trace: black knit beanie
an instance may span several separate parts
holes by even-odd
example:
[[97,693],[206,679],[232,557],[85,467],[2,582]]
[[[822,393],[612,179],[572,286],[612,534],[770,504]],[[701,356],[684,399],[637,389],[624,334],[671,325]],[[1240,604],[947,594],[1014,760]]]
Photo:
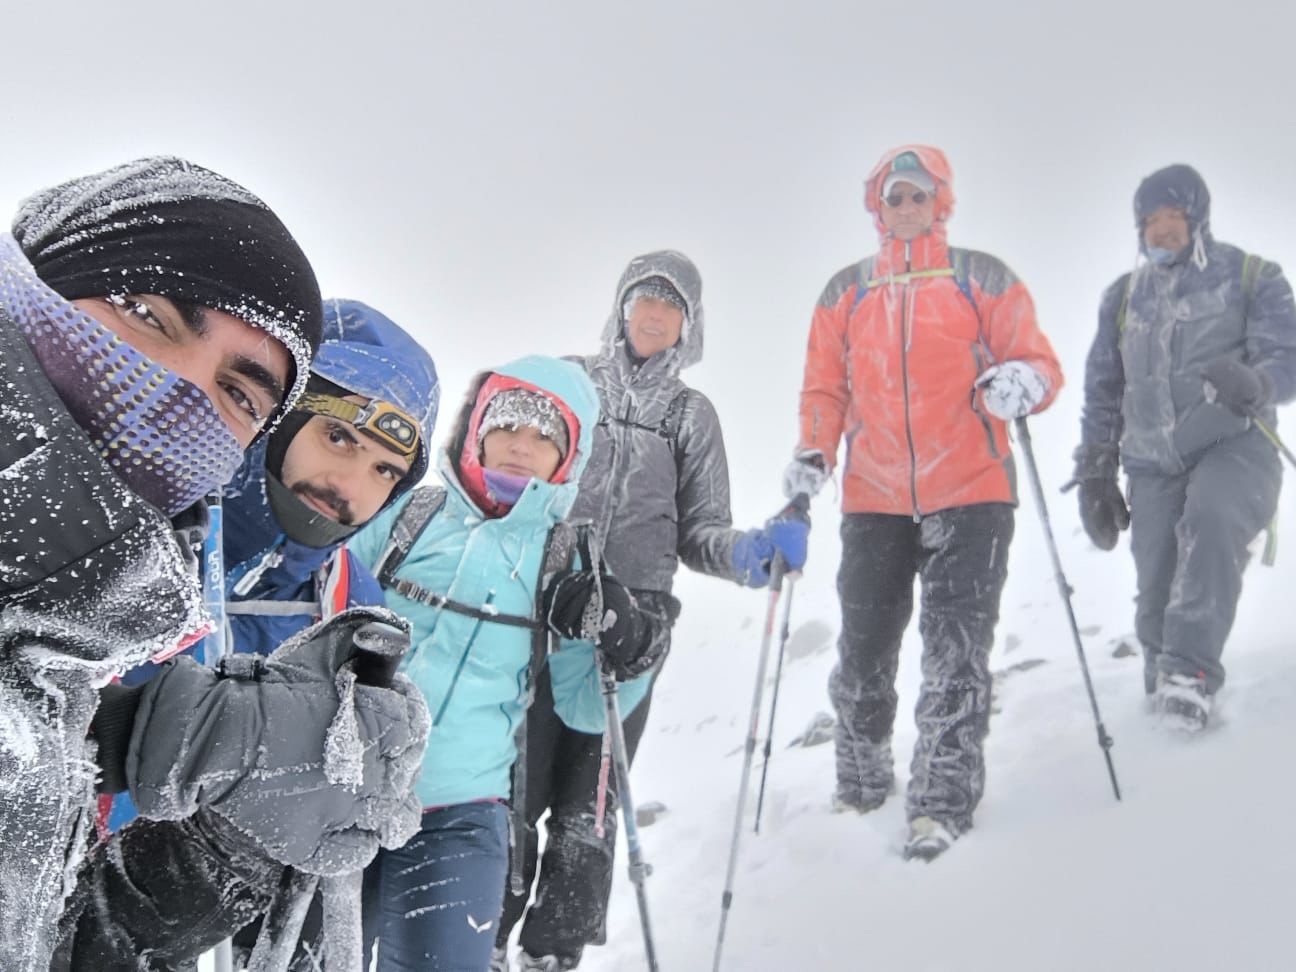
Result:
[[23,203],[13,223],[13,235],[40,278],[66,300],[121,294],[154,294],[221,310],[262,329],[285,345],[295,363],[286,407],[302,392],[322,329],[321,297],[315,275],[303,252],[278,217],[255,195],[223,176],[177,157],[150,157],[70,181],[35,194]]

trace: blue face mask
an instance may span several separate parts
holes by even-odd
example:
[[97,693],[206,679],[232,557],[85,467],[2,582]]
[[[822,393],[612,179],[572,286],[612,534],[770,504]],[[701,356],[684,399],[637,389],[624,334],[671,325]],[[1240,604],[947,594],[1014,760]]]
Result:
[[1178,251],[1171,250],[1159,247],[1148,246],[1147,249],[1147,255],[1151,263],[1161,266],[1165,266],[1173,262],[1177,255]]
[[171,517],[229,480],[241,462],[243,450],[203,391],[145,356],[95,320],[66,301],[37,278],[28,261],[9,236],[0,237],[0,302],[14,319],[73,420],[85,431],[108,464],[138,495]]

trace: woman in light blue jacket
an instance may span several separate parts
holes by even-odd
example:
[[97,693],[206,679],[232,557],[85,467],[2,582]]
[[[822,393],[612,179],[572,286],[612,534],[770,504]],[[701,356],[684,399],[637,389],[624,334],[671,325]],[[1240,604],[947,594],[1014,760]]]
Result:
[[[401,515],[416,493],[384,512],[350,542],[349,548],[383,580],[388,606],[411,620],[415,638],[403,670],[424,692],[433,720],[417,792],[425,810],[421,832],[400,850],[380,853],[365,877],[365,953],[379,941],[379,969],[487,969],[501,905],[510,844],[507,806],[520,726],[529,704],[536,630],[544,623],[562,635],[579,635],[585,606],[595,585],[578,581],[589,574],[564,573],[538,608],[549,534],[570,510],[599,415],[594,387],[578,365],[534,355],[477,377],[439,464],[441,487],[420,500],[433,510],[394,571],[388,567],[392,532],[408,528],[410,517]],[[597,723],[602,709],[592,652],[585,646],[585,677],[567,678],[566,702]],[[600,639],[604,648],[639,637],[634,610],[625,611]],[[624,590],[614,579],[603,577],[602,595],[607,605]]]

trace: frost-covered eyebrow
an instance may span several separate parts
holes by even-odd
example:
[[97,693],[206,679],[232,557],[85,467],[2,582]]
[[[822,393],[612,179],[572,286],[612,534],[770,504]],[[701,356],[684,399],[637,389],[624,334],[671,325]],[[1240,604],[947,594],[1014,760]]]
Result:
[[264,390],[272,399],[276,405],[283,402],[285,395],[285,390],[283,385],[271,371],[258,361],[245,355],[235,355],[231,370],[250,379]]
[[[258,384],[278,405],[284,400],[285,392],[283,384],[273,373],[257,360],[248,356],[240,354],[235,356],[231,369]],[[185,301],[172,301],[187,328],[197,336],[204,337],[210,332],[210,326],[207,320],[207,309],[201,305]]]

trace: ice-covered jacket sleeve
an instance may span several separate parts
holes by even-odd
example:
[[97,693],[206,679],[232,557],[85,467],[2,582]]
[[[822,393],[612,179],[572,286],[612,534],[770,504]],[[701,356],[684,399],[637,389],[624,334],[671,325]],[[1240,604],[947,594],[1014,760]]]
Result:
[[692,569],[713,576],[736,580],[737,576],[732,563],[733,545],[741,534],[732,527],[728,465],[719,418],[712,403],[701,393],[691,389],[688,395],[680,428],[678,447],[678,477],[676,493],[676,507],[678,519],[678,553],[682,561]]
[[1282,404],[1296,398],[1296,304],[1291,287],[1278,264],[1266,261],[1258,272],[1254,290],[1248,309],[1246,328],[1246,357],[1248,362],[1266,373],[1273,383],[1276,403]]
[[1130,279],[1128,273],[1107,288],[1101,300],[1098,318],[1098,328],[1086,359],[1083,408],[1081,418],[1081,450],[1095,453],[1102,452],[1108,456],[1111,472],[1115,473],[1115,459],[1123,429],[1122,406],[1125,380],[1120,345],[1120,310],[1125,301]]
[[1030,366],[1045,379],[1048,386],[1047,394],[1033,410],[1036,414],[1048,407],[1056,397],[1064,382],[1061,366],[1047,337],[1039,327],[1033,300],[1025,285],[998,259],[982,253],[971,253],[969,274],[985,339],[994,362],[1020,361]]
[[815,307],[809,334],[799,409],[800,431],[797,451],[817,450],[822,453],[830,469],[835,467],[838,446],[849,407],[851,391],[848,375],[847,324],[856,288],[854,284],[846,286],[847,271],[843,271],[830,282]]
[[366,865],[378,846],[399,847],[417,828],[421,811],[412,789],[425,745],[429,721],[424,698],[403,674],[388,689],[358,683],[349,665],[355,630],[374,620],[405,627],[402,620],[382,609],[354,608],[300,633],[267,657],[236,654],[217,672],[184,657],[170,663],[142,690],[126,760],[126,780],[141,815],[157,819],[183,819],[205,806],[257,841],[274,860],[320,874],[350,873]]

